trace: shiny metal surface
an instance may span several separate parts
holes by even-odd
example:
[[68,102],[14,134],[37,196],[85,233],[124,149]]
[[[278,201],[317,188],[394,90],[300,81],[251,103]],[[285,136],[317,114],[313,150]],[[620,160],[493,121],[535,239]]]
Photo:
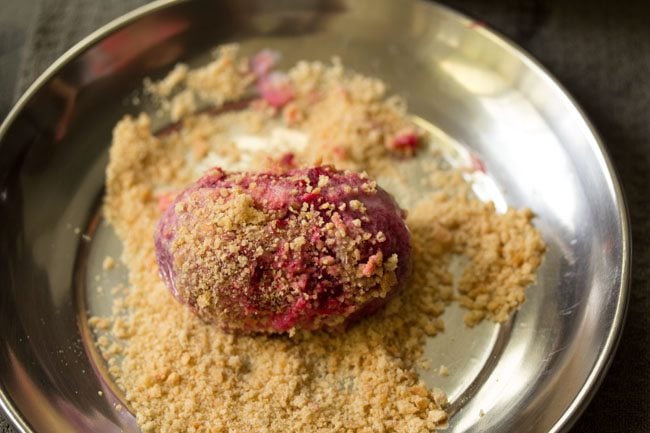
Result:
[[528,301],[510,323],[500,326],[485,324],[471,331],[461,327],[458,310],[450,309],[445,318],[448,330],[428,343],[427,353],[433,365],[446,364],[452,372],[446,379],[429,373],[427,380],[446,389],[452,400],[451,431],[536,432],[565,431],[591,397],[612,356],[625,315],[630,251],[627,217],[620,188],[593,128],[568,96],[535,62],[488,30],[440,6],[423,2],[318,0],[306,1],[196,1],[155,3],[122,18],[86,39],[52,66],[22,98],[0,128],[0,403],[21,432],[138,432],[129,411],[119,410],[119,400],[93,352],[84,320],[85,308],[98,312],[110,302],[89,290],[89,280],[101,279],[100,258],[109,251],[115,256],[120,246],[97,217],[112,126],[124,113],[137,111],[125,102],[146,75],[161,75],[178,61],[198,61],[215,44],[239,40],[246,51],[269,46],[283,51],[287,65],[301,58],[326,60],[336,54],[351,68],[380,77],[407,100],[411,110],[452,157],[463,159],[467,148],[482,157],[488,174],[477,181],[477,194],[502,204],[531,207],[549,248],[536,285],[528,289]]

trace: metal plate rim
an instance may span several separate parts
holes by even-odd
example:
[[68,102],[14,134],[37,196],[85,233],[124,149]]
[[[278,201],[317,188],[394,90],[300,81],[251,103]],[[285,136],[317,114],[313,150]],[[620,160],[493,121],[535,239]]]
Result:
[[[17,101],[0,125],[0,151],[2,151],[2,143],[7,132],[19,114],[30,100],[43,86],[49,80],[63,67],[74,58],[103,38],[122,27],[150,13],[187,0],[155,0],[154,2],[144,5],[109,22],[87,36],[67,50],[50,65],[27,89]],[[0,386],[0,408],[19,433],[36,433],[15,406],[10,398],[5,392],[2,386]]]
[[[624,192],[617,172],[602,138],[582,107],[565,87],[535,57],[502,33],[494,29],[480,25],[475,30],[521,59],[535,74],[553,88],[564,101],[574,109],[583,123],[584,135],[589,140],[591,148],[595,147],[600,152],[596,153],[604,173],[609,176],[609,182],[616,202],[620,223],[619,232],[621,240],[621,279],[618,289],[618,300],[614,317],[606,341],[595,365],[584,384],[567,409],[550,431],[554,432],[566,432],[572,427],[590,403],[600,386],[614,358],[625,324],[629,301],[632,248],[630,217]],[[434,0],[433,3],[447,14],[456,19],[472,21],[468,16]]]

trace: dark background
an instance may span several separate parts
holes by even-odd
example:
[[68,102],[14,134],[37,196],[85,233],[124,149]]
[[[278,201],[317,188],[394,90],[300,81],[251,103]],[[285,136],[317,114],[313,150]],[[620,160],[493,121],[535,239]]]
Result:
[[[598,393],[571,432],[650,432],[650,317],[649,258],[650,224],[645,214],[650,203],[646,185],[650,179],[650,2],[590,0],[563,1],[509,0],[443,0],[446,4],[482,22],[512,39],[539,60],[574,96],[600,132],[622,182],[630,211],[633,243],[631,294],[628,317],[618,351]],[[5,116],[18,97],[49,64],[76,42],[110,20],[142,4],[144,0],[0,0],[0,121]],[[0,433],[14,432],[0,413]]]

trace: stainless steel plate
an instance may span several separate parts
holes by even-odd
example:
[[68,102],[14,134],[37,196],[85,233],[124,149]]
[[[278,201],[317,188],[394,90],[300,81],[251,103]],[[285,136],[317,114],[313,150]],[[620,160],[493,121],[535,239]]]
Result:
[[0,128],[0,403],[20,430],[40,432],[100,432],[138,431],[129,411],[119,410],[119,400],[92,349],[85,321],[86,308],[99,312],[111,300],[89,289],[104,278],[99,261],[111,248],[116,256],[120,247],[98,216],[111,129],[123,114],[137,110],[126,103],[145,76],[159,76],[179,61],[197,62],[216,44],[238,40],[247,51],[267,46],[283,51],[287,65],[304,58],[327,60],[336,54],[352,69],[382,78],[408,101],[410,109],[432,132],[438,143],[461,156],[466,148],[481,156],[489,174],[479,181],[481,197],[532,208],[549,248],[536,285],[528,289],[528,301],[512,321],[502,326],[487,324],[470,331],[461,326],[458,310],[446,312],[447,332],[429,341],[427,353],[433,365],[446,364],[452,372],[447,379],[428,374],[427,380],[447,390],[453,402],[451,431],[538,432],[567,430],[598,385],[613,354],[625,314],[630,253],[627,217],[618,182],[598,137],[569,96],[531,59],[497,35],[443,7],[425,2],[352,0],[273,1],[253,0],[194,1],[190,2],[157,2],[127,15],[90,36],[55,63],[22,98]]

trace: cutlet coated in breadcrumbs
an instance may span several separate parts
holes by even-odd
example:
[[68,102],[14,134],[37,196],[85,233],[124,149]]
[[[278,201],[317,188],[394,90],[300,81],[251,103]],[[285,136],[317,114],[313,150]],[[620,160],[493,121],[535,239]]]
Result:
[[178,195],[165,211],[154,233],[157,260],[162,277],[173,295],[203,319],[229,331],[279,333],[321,329],[340,330],[352,322],[377,311],[405,283],[410,263],[410,235],[403,219],[404,213],[389,194],[365,175],[354,172],[337,170],[329,166],[292,169],[284,173],[254,172],[226,172],[216,167]]

